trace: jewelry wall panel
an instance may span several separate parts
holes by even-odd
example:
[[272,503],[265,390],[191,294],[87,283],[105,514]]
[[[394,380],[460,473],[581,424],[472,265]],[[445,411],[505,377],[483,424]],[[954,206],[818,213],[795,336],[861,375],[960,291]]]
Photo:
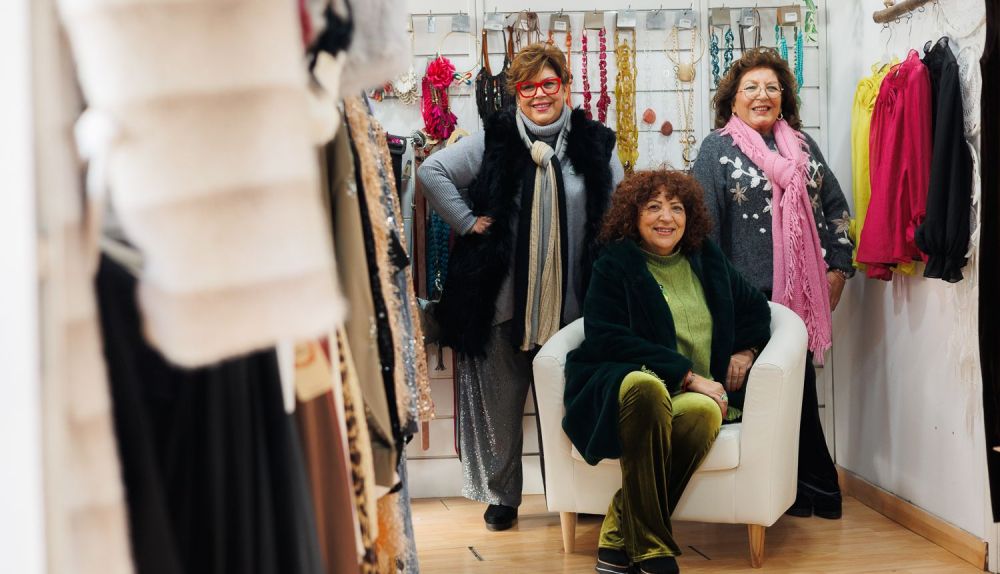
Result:
[[[738,59],[744,46],[763,45],[784,51],[793,70],[800,70],[802,84],[799,95],[804,126],[826,152],[826,45],[824,0],[770,0],[736,3],[719,0],[701,0],[696,2],[648,0],[633,2],[623,11],[607,10],[598,2],[579,2],[568,6],[561,0],[409,0],[407,4],[412,29],[416,101],[408,104],[390,92],[382,101],[373,104],[380,119],[392,133],[408,134],[424,126],[419,98],[421,80],[429,62],[442,55],[454,66],[455,80],[448,89],[450,111],[456,116],[456,127],[471,133],[481,128],[476,102],[475,78],[483,61],[482,42],[484,27],[489,65],[495,75],[503,66],[507,35],[494,29],[499,21],[515,28],[515,49],[533,39],[549,40],[566,51],[568,45],[573,75],[571,100],[574,106],[585,106],[583,36],[587,36],[586,67],[592,113],[598,119],[601,94],[601,23],[604,29],[607,107],[604,123],[618,129],[618,44],[631,44],[634,29],[634,107],[625,117],[634,117],[638,168],[665,166],[684,169],[696,155],[699,142],[713,127],[714,113],[710,102],[715,92],[715,67],[721,77],[730,61]],[[634,28],[619,27],[617,20],[632,15]],[[683,70],[693,63],[693,78]]]

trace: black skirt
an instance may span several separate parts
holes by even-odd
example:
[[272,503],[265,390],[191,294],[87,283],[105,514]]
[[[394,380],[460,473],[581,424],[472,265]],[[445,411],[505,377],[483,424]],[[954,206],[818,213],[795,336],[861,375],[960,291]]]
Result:
[[137,574],[239,573],[244,574],[322,574],[322,570],[312,507],[299,439],[292,418],[285,414],[275,351],[259,352],[202,369],[184,370],[171,365],[144,340],[136,298],[136,280],[122,267],[106,257],[101,260],[97,288],[104,344],[114,406],[114,417],[126,493],[134,558]]

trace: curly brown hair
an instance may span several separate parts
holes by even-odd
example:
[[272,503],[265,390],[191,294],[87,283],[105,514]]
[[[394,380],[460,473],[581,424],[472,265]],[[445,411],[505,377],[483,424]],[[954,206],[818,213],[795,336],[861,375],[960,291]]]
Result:
[[516,89],[517,83],[530,80],[546,66],[551,67],[562,82],[563,87],[568,89],[570,82],[570,72],[567,66],[566,57],[563,51],[551,44],[540,42],[527,45],[515,55],[507,72],[507,89],[510,94],[516,95]]
[[657,196],[661,191],[665,191],[667,200],[677,197],[684,206],[686,217],[685,229],[679,244],[681,250],[689,253],[698,251],[711,231],[713,223],[704,203],[703,191],[696,179],[680,171],[660,170],[643,170],[627,175],[612,195],[610,207],[604,217],[599,241],[605,244],[625,238],[630,238],[639,243],[638,219],[642,210],[650,200]]
[[786,62],[775,49],[767,47],[748,49],[740,59],[735,62],[720,82],[713,100],[715,111],[715,128],[723,128],[732,116],[734,103],[739,91],[740,80],[746,72],[756,68],[768,68],[775,72],[782,89],[781,112],[785,121],[793,128],[797,130],[801,128],[797,97],[795,97],[796,83],[794,75]]

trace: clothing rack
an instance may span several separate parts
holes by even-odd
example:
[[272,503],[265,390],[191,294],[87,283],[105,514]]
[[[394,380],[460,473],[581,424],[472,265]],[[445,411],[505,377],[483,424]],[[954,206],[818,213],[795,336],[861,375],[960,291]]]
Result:
[[898,4],[892,4],[890,0],[885,9],[877,11],[873,14],[874,23],[887,24],[896,20],[900,17],[921,7],[935,0],[904,0]]

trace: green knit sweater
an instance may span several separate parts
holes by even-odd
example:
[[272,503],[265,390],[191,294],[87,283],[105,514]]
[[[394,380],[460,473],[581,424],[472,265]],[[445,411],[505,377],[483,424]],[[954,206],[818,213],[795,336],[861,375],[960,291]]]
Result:
[[701,282],[692,270],[690,263],[679,251],[669,256],[661,256],[642,250],[647,267],[659,286],[673,317],[677,340],[677,351],[691,360],[693,372],[709,379],[713,378],[710,371],[713,322]]

